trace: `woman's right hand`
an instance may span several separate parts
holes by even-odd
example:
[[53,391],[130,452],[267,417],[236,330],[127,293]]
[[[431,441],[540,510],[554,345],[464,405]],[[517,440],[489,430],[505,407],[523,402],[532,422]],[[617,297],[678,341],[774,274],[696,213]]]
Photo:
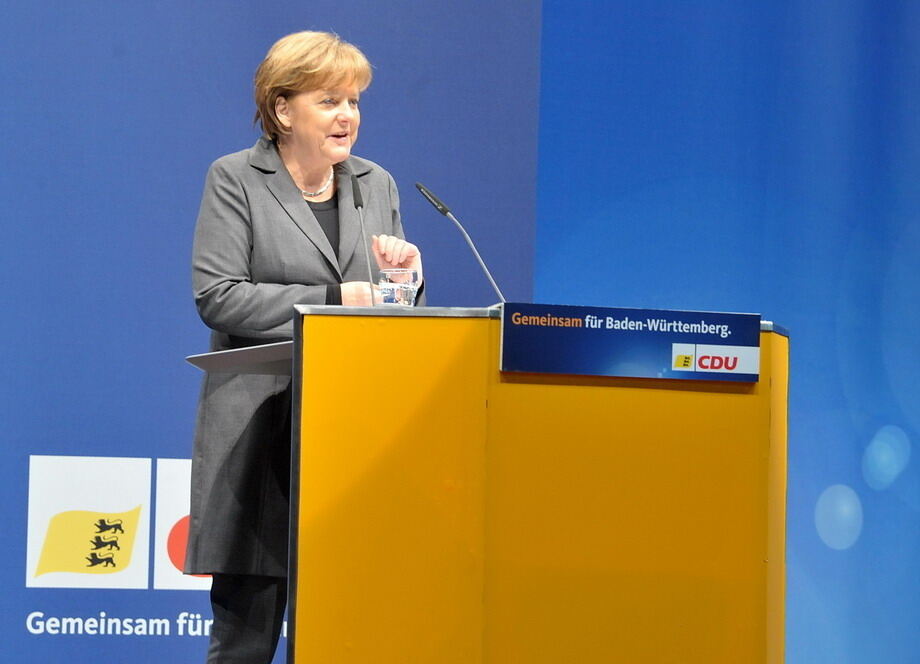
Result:
[[353,281],[351,282],[345,282],[340,285],[341,289],[342,306],[372,306],[370,284],[366,281]]

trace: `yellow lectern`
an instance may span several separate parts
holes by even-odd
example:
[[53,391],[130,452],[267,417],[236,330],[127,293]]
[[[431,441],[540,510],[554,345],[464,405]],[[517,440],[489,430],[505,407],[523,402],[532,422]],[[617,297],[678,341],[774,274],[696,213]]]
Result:
[[500,322],[496,309],[367,309],[300,307],[294,324],[295,445],[289,661],[299,664],[388,664],[782,663],[783,658],[786,432],[788,340],[767,325],[761,335],[761,380],[754,384],[500,374],[499,369]]

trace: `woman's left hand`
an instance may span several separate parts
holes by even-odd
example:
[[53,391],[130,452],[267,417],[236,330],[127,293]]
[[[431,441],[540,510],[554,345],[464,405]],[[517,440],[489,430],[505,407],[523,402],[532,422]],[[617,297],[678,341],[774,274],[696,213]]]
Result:
[[380,269],[397,268],[415,269],[418,273],[419,281],[423,279],[421,253],[417,246],[395,236],[381,234],[373,237],[372,247],[377,264]]

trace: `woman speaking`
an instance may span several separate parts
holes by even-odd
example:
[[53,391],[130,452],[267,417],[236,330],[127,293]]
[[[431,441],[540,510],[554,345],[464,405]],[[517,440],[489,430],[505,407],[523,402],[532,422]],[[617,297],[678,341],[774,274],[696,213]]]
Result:
[[[422,271],[420,251],[403,238],[397,189],[391,175],[374,163],[351,155],[360,125],[359,96],[371,83],[371,65],[357,48],[326,32],[301,32],[284,37],[272,46],[255,74],[256,115],[264,134],[252,148],[217,159],[209,170],[196,227],[193,255],[193,291],[200,317],[211,330],[211,350],[222,350],[291,339],[293,308],[295,304],[372,305],[372,293],[364,257],[365,248],[354,203],[353,181],[360,189],[377,269],[399,267]],[[289,497],[291,392],[289,376],[206,374],[199,402],[192,467],[191,524],[185,573],[213,575],[211,599],[214,616],[207,662],[268,664],[276,648],[286,602]]]

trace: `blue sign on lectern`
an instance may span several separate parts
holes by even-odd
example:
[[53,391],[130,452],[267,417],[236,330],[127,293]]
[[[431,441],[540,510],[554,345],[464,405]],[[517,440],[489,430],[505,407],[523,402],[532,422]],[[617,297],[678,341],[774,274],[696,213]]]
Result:
[[759,375],[760,353],[760,315],[731,313],[571,306],[518,303],[506,303],[503,308],[502,325],[501,370],[507,372],[565,374],[625,377],[757,382]]

